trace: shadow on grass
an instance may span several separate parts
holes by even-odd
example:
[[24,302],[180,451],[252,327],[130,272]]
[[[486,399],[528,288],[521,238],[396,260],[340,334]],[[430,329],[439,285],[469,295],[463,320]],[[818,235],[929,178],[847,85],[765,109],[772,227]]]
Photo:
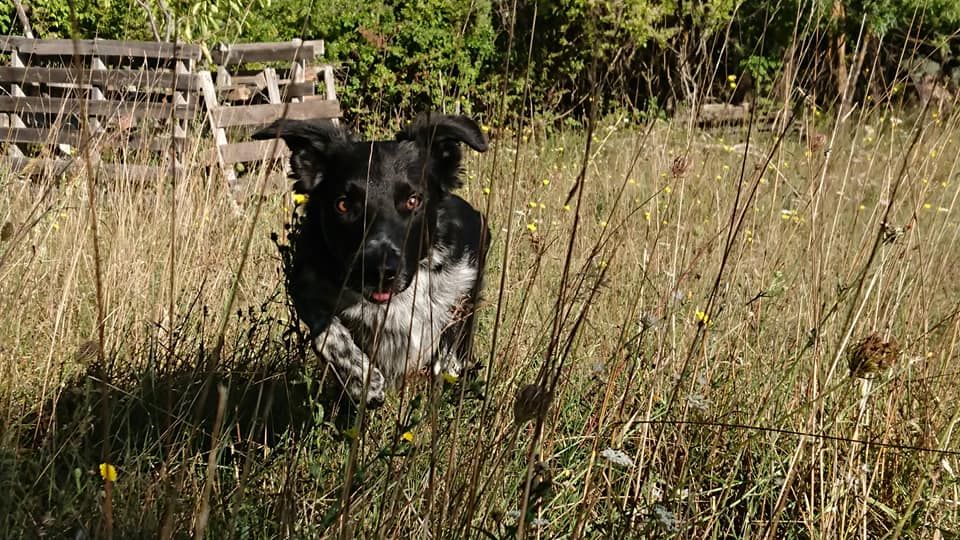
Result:
[[[243,494],[244,481],[263,481],[257,476],[282,460],[293,460],[304,438],[313,445],[340,446],[333,453],[343,451],[344,432],[357,420],[356,412],[332,375],[305,347],[303,337],[288,331],[278,338],[277,321],[256,321],[256,312],[240,318],[247,329],[227,350],[233,351],[210,369],[204,367],[209,354],[200,330],[190,339],[178,339],[162,344],[157,340],[137,353],[114,358],[105,365],[92,361],[84,372],[61,385],[56,395],[17,415],[10,415],[0,434],[0,489],[6,494],[0,501],[0,530],[21,532],[24,537],[36,537],[95,533],[101,526],[104,482],[98,464],[111,463],[120,472],[114,497],[135,497],[142,501],[114,501],[127,515],[114,526],[125,535],[165,529],[188,532],[196,498],[204,481],[201,474],[213,447],[218,452],[214,461],[220,469],[215,483],[229,494]],[[129,516],[131,507],[150,503],[155,506],[142,508],[143,516]],[[96,346],[88,343],[85,355],[92,360]],[[222,473],[233,468],[237,475]]]

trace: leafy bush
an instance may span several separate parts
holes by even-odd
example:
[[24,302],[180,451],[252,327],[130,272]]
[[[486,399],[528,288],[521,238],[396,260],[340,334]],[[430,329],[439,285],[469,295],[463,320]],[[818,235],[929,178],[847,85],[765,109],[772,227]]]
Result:
[[[849,73],[856,75],[849,100],[861,100],[905,82],[922,59],[925,72],[960,85],[960,44],[954,32],[960,25],[960,3],[953,0],[842,0],[820,3],[792,0],[711,0],[693,3],[674,0],[540,0],[515,4],[510,0],[326,0],[110,0],[76,0],[77,27],[83,37],[150,39],[154,34],[210,44],[218,42],[287,40],[296,37],[327,40],[328,59],[338,67],[338,92],[350,120],[377,118],[378,123],[408,116],[426,107],[480,114],[492,111],[504,99],[514,115],[581,119],[597,87],[599,114],[622,109],[641,111],[694,101],[752,100],[763,106],[765,97],[783,99],[784,85],[779,84],[784,73],[798,76],[792,83],[828,107],[835,104]],[[70,35],[70,5],[67,0],[36,0],[28,3],[36,34],[47,37]],[[0,0],[0,32],[17,31],[11,0]],[[876,64],[869,82],[859,68]],[[730,90],[727,76],[737,75],[735,88]],[[150,6],[150,17],[144,17],[144,6]],[[859,41],[864,55],[854,50]]]

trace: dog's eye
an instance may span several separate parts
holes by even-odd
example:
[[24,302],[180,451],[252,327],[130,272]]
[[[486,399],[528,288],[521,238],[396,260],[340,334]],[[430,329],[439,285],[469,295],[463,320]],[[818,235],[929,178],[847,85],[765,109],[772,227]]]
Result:
[[336,200],[335,207],[338,213],[343,214],[347,214],[350,210],[347,198],[345,197],[341,197]]
[[405,208],[409,211],[413,211],[420,207],[422,203],[422,196],[418,194],[414,194],[409,196],[405,202]]

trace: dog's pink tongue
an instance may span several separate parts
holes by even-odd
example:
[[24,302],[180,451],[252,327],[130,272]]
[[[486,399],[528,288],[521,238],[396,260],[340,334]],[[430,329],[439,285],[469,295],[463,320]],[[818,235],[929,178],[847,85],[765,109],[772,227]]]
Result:
[[389,301],[392,295],[391,292],[371,292],[371,297],[375,302],[382,303]]

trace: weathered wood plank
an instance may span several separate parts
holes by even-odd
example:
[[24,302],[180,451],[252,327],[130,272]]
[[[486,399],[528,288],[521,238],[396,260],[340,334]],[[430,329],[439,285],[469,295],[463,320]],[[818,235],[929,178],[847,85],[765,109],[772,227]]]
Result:
[[316,82],[308,80],[308,81],[300,83],[291,83],[285,86],[284,89],[285,95],[289,98],[301,98],[307,96],[312,96],[316,95]]
[[62,144],[77,145],[80,141],[80,132],[76,130],[65,128],[52,129],[48,128],[7,128],[0,131],[0,141],[5,142],[21,143],[52,144]]
[[[81,139],[81,133],[78,129],[63,126],[52,128],[6,128],[0,129],[0,142],[9,143],[60,144],[78,145]],[[109,131],[94,134],[94,145],[100,148],[103,143],[113,144],[119,142],[128,148],[135,150],[143,148],[153,151],[166,151],[171,138],[171,134],[154,134],[148,135],[132,133]],[[173,135],[173,141],[180,146],[184,143],[184,139]]]
[[[282,141],[275,139],[270,140],[256,141],[248,141],[224,145],[220,147],[219,151],[225,164],[232,164],[237,163],[263,160],[268,159],[281,159],[289,156],[289,151],[286,146]],[[275,151],[274,152],[271,158],[271,151]]]
[[193,119],[197,111],[197,103],[174,106],[169,103],[162,103],[138,101],[103,101],[85,100],[81,98],[39,97],[22,97],[0,96],[0,112],[59,114],[64,115],[85,113],[90,116],[107,117],[121,117],[138,119],[148,117],[163,119],[169,119],[172,111],[174,119]]
[[340,116],[339,102],[330,100],[318,100],[301,103],[255,105],[231,107],[220,107],[211,111],[216,125],[222,128],[240,126],[264,125],[280,118],[296,119],[300,120],[318,118],[335,118]]
[[318,40],[299,42],[295,41],[281,42],[247,43],[241,43],[221,46],[211,52],[211,58],[216,65],[236,65],[251,62],[261,62],[311,60],[323,55],[324,49],[323,41]]
[[97,70],[93,69],[84,69],[78,80],[76,69],[67,68],[25,67],[12,67],[2,66],[0,70],[0,82],[19,84],[48,84],[53,83],[64,84],[89,84],[119,88],[133,86],[140,90],[153,89],[173,89],[183,91],[195,91],[199,89],[199,83],[195,74],[179,74],[172,72],[161,72],[148,70],[116,69]]
[[10,52],[16,49],[23,56],[71,56],[75,54],[86,56],[98,56],[112,58],[131,58],[199,60],[201,52],[199,45],[179,43],[144,41],[124,41],[95,39],[91,40],[51,39],[32,39],[19,36],[8,36],[0,36],[0,52]]
[[[150,165],[111,163],[100,161],[94,164],[94,167],[100,170],[102,174],[115,178],[127,177],[132,178],[148,178],[168,175],[173,171],[180,175],[187,173],[187,167],[178,164],[173,170],[169,165]],[[24,171],[50,174],[56,176],[83,166],[83,160],[33,157],[4,158],[2,162],[14,171]]]

